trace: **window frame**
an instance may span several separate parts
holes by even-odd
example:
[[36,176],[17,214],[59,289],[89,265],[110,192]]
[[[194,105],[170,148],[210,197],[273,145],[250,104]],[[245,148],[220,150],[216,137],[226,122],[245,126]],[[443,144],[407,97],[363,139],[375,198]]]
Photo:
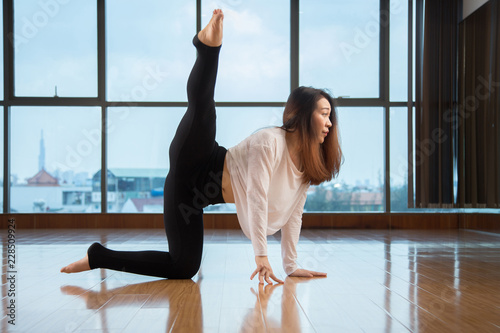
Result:
[[[101,108],[101,128],[107,128],[107,117],[108,107],[187,107],[187,102],[152,102],[108,101],[106,94],[106,14],[105,0],[96,0],[97,6],[97,97],[44,97],[14,96],[14,46],[11,40],[14,29],[14,0],[3,0],[3,66],[4,98],[0,103],[3,107],[4,129],[3,212],[10,213],[10,157],[12,152],[10,145],[10,135],[12,130],[10,126],[10,114],[12,106],[96,106]],[[380,0],[380,19],[388,22],[380,25],[379,52],[379,98],[337,98],[337,106],[342,107],[382,107],[384,111],[384,186],[383,205],[385,214],[391,211],[390,202],[390,107],[408,107],[408,163],[412,165],[412,125],[414,103],[413,99],[412,70],[413,58],[412,54],[413,34],[413,21],[421,21],[422,12],[417,9],[423,0],[415,0],[417,7],[415,19],[413,14],[414,0],[408,0],[408,97],[406,101],[391,101],[389,92],[390,84],[389,66],[390,62],[390,15],[382,16],[389,12],[390,0]],[[300,5],[299,0],[290,0],[290,91],[299,86],[299,28]],[[218,102],[216,106],[227,107],[282,107],[286,100],[277,102]],[[101,213],[107,213],[107,173],[105,172],[101,181]],[[101,141],[101,170],[107,170],[107,134],[104,130]],[[202,0],[194,0],[196,4],[196,31],[201,30],[201,16]],[[408,182],[409,204],[413,194],[412,169],[408,168]],[[418,35],[415,40],[420,40]]]

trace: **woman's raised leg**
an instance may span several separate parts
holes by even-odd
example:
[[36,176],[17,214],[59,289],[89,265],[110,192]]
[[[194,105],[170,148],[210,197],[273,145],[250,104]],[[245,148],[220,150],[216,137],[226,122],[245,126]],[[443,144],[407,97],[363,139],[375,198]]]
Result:
[[171,278],[190,278],[198,271],[201,260],[203,244],[203,223],[202,216],[204,203],[200,204],[197,186],[205,181],[206,173],[204,166],[212,160],[217,159],[226,151],[215,143],[215,110],[214,93],[220,47],[222,40],[222,28],[223,14],[221,10],[215,10],[211,22],[192,40],[198,52],[195,64],[188,80],[188,109],[180,123],[170,148],[170,170],[165,182],[164,195],[164,221],[170,252],[152,251],[113,251],[97,243],[91,245],[85,257],[61,269],[61,272],[73,273],[95,268],[105,268],[140,274]]
[[215,140],[216,130],[216,117],[214,95],[222,33],[223,12],[216,9],[209,24],[192,40],[197,50],[197,58],[188,80],[187,86],[188,108],[179,125],[170,147],[170,169],[164,186],[164,223],[169,246],[169,252],[173,261],[184,267],[180,270],[197,271],[201,262],[203,243],[203,209],[208,203],[203,190],[207,176],[207,165],[211,165],[223,148],[219,147]]

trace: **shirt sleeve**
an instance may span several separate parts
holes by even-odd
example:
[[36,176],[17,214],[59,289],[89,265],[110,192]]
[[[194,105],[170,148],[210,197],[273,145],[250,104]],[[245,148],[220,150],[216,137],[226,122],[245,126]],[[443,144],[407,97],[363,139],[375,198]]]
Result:
[[307,189],[306,189],[294,210],[288,222],[281,228],[281,247],[283,266],[284,271],[288,275],[292,274],[298,267],[296,263],[297,257],[297,246],[300,234],[302,223],[302,217],[304,205],[307,197]]
[[255,256],[267,256],[267,238],[268,216],[268,192],[273,170],[273,156],[275,156],[275,146],[267,144],[253,144],[250,142],[248,157],[249,170],[247,176],[247,207],[250,236],[254,251]]

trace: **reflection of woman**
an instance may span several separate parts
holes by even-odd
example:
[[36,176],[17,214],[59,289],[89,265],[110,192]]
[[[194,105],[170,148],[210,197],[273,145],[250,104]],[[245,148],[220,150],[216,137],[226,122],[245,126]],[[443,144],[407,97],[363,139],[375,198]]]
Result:
[[[104,280],[100,285],[101,290],[97,292],[76,286],[61,286],[61,292],[68,295],[76,295],[80,299],[86,302],[87,309],[99,310],[96,314],[103,317],[101,321],[103,325],[118,324],[106,320],[106,315],[114,311],[119,312],[123,311],[120,307],[124,303],[110,301],[111,295],[136,295],[137,297],[127,298],[127,305],[139,308],[146,306],[152,306],[158,310],[165,309],[165,321],[158,320],[153,323],[148,323],[148,329],[155,331],[154,329],[170,332],[175,324],[174,331],[203,332],[202,302],[199,283],[189,280],[173,280],[168,282],[162,281],[155,281],[128,285],[108,290],[105,289],[106,285]],[[134,331],[144,331],[144,321],[136,316],[128,323],[127,330]],[[79,318],[69,318],[76,325],[88,319],[84,314]]]
[[193,39],[198,55],[188,81],[188,109],[180,123],[170,148],[170,170],[165,182],[164,197],[164,221],[170,252],[150,251],[126,252],[109,250],[98,243],[91,244],[86,257],[61,269],[62,272],[70,273],[97,268],[105,268],[168,278],[191,278],[197,273],[201,262],[203,243],[203,208],[210,204],[235,202],[240,224],[245,234],[251,239],[255,254],[256,268],[250,278],[258,274],[260,282],[283,282],[275,276],[267,258],[267,245],[266,236],[281,229],[282,235],[282,252],[284,269],[288,275],[308,277],[325,274],[298,268],[296,262],[296,245],[299,237],[302,213],[309,184],[316,184],[330,180],[338,173],[342,156],[337,133],[337,120],[331,97],[322,90],[300,87],[292,92],[285,107],[283,127],[259,131],[228,151],[215,142],[216,119],[214,95],[219,53],[222,42],[223,12],[215,9],[211,22]]
[[[288,332],[300,332],[302,325],[308,324],[301,324],[298,306],[298,301],[296,298],[296,288],[298,281],[291,278],[287,277],[284,284],[267,285],[259,284],[257,293],[252,287],[251,291],[256,297],[255,306],[247,314],[244,319],[240,332],[259,332],[269,330]],[[271,298],[275,289],[283,286],[283,292],[281,298],[281,310],[277,309],[278,301],[275,295],[273,301]],[[270,301],[275,306],[268,307]]]

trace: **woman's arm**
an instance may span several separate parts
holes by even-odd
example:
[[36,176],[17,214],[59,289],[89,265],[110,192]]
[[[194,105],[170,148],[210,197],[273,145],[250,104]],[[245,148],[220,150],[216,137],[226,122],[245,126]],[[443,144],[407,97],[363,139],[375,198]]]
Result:
[[268,260],[267,255],[267,239],[268,217],[268,192],[274,168],[276,153],[275,142],[266,142],[250,143],[248,155],[247,194],[247,210],[250,236],[254,250],[255,260],[257,266],[251,276],[252,280],[258,273],[259,282],[264,284],[264,281],[271,284],[271,279],[279,283],[284,282],[276,277]]
[[281,230],[281,247],[282,251],[283,267],[287,275],[295,277],[305,277],[326,276],[326,273],[319,272],[303,269],[299,269],[296,263],[297,257],[297,252],[296,250],[301,230],[303,209],[307,195],[307,191],[304,191],[303,197],[301,199],[298,203],[290,219]]

